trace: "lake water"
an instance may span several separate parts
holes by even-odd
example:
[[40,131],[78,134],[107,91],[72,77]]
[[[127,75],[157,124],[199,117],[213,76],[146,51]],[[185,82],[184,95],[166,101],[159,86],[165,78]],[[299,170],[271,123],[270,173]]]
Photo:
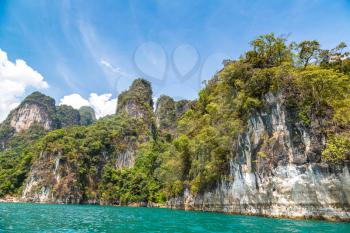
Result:
[[30,232],[114,232],[122,233],[138,232],[176,232],[180,233],[201,232],[264,232],[268,233],[279,232],[339,232],[350,233],[350,223],[335,223],[320,221],[311,221],[280,219],[211,213],[149,208],[116,207],[106,206],[76,205],[21,204],[15,203],[0,203],[0,233],[7,232],[25,233]]

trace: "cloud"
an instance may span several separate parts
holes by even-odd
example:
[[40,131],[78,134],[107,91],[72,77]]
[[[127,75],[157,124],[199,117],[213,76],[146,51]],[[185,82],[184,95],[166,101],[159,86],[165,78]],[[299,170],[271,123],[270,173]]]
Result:
[[91,93],[89,99],[89,101],[91,105],[94,109],[96,113],[96,117],[98,118],[102,117],[106,115],[114,114],[116,110],[117,102],[117,98],[113,99],[111,98],[112,96],[112,94],[106,94],[98,95],[94,93]]
[[83,106],[90,106],[90,105],[89,101],[85,99],[78,94],[73,94],[65,96],[60,100],[60,105],[67,105],[71,106],[76,109],[78,109]]
[[14,62],[8,61],[7,53],[0,49],[0,122],[4,120],[10,111],[18,105],[28,89],[30,88],[39,89],[47,89],[49,86],[41,74],[26,64],[25,60],[18,59]]
[[107,68],[112,72],[120,76],[121,77],[127,78],[131,78],[134,77],[134,76],[121,70],[121,68],[117,67],[116,67],[106,60],[105,59],[101,59],[100,62],[100,64]]
[[101,58],[100,63],[109,69],[114,73],[120,73],[120,69],[119,67],[115,67],[107,61],[103,59],[102,60]]
[[88,99],[83,98],[83,97],[78,94],[73,94],[65,96],[60,100],[60,105],[64,105],[63,104],[71,106],[76,109],[78,109],[83,106],[89,106],[93,108],[95,111],[97,119],[98,118],[115,113],[116,109],[117,102],[117,98],[112,98],[112,94],[108,93],[99,95],[95,93],[91,93]]

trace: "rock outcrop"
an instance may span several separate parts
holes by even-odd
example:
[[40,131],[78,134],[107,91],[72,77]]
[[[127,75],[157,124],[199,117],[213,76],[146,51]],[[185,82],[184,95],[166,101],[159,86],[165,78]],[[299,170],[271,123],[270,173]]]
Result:
[[30,202],[49,203],[54,203],[77,204],[81,203],[83,199],[83,190],[78,175],[74,169],[73,164],[67,163],[66,159],[61,157],[60,152],[57,154],[51,154],[43,151],[36,162],[32,167],[21,197],[22,201]]
[[35,92],[25,98],[22,102],[17,108],[13,110],[5,121],[5,123],[8,122],[10,126],[14,128],[16,132],[18,132],[29,129],[32,124],[36,123],[41,126],[47,130],[55,129],[58,125],[56,117],[55,100],[49,97],[38,92]]
[[[112,130],[104,133],[102,139],[97,136],[96,140],[100,140],[101,144],[107,143],[98,153],[95,151],[90,152],[76,148],[75,159],[69,159],[69,154],[65,153],[63,149],[55,151],[43,151],[32,167],[30,171],[22,193],[22,200],[28,202],[53,203],[67,203],[71,204],[76,203],[99,203],[100,198],[97,194],[97,186],[102,174],[102,170],[106,164],[113,165],[114,168],[129,168],[134,166],[135,160],[135,155],[139,145],[146,140],[149,140],[148,133],[153,124],[152,107],[152,92],[150,83],[144,80],[137,80],[131,85],[130,89],[124,92],[119,96],[117,114],[115,121],[110,121],[111,124],[122,124],[112,131],[113,126],[109,124],[100,126],[101,122],[96,123],[97,130]],[[81,164],[89,158],[93,158],[93,164]],[[79,173],[83,166],[87,166],[83,169],[90,170],[85,174]],[[130,123],[123,125],[121,121],[126,121],[130,119]],[[83,138],[87,135],[83,132],[79,139]],[[122,132],[120,136],[113,136],[120,131]],[[92,143],[96,143],[94,139]],[[97,144],[98,147],[102,145]]]
[[0,124],[0,150],[6,148],[6,143],[13,135],[27,130],[35,124],[36,127],[41,127],[47,131],[75,125],[89,125],[95,122],[96,118],[94,110],[90,107],[86,106],[80,108],[79,111],[67,105],[55,106],[55,101],[54,99],[39,92],[34,92],[26,97],[17,108],[11,111],[7,118]]
[[117,114],[124,113],[132,117],[137,117],[142,118],[149,121],[152,113],[153,106],[152,95],[152,91],[151,84],[147,81],[143,79],[136,79],[132,84],[128,90],[121,93],[118,97],[117,110]]
[[[215,188],[193,196],[190,189],[186,189],[183,196],[170,199],[167,203],[168,207],[173,208],[212,211],[278,217],[311,218],[350,221],[350,183],[349,164],[331,165],[322,161],[321,153],[326,144],[325,122],[315,117],[306,125],[295,117],[295,112],[287,106],[285,98],[281,93],[274,94],[268,93],[263,98],[264,106],[251,113],[247,120],[245,130],[239,135],[236,143],[232,145],[229,170]],[[151,138],[141,137],[134,131],[125,133],[122,138],[113,138],[113,143],[119,140],[124,143],[115,145],[116,151],[104,151],[97,155],[95,160],[96,166],[82,179],[77,170],[77,162],[69,161],[62,150],[51,152],[43,151],[32,167],[22,194],[22,201],[65,203],[99,203],[100,199],[97,194],[97,185],[101,175],[101,171],[106,164],[112,162],[114,168],[129,168],[134,166],[136,153],[139,144]],[[150,85],[147,81],[138,79],[131,85],[130,89],[120,95],[118,101],[117,115],[126,115],[128,119],[133,118],[141,119],[146,126],[144,131],[151,130],[157,126],[160,132],[176,134],[176,121],[195,103],[190,101],[175,101],[171,98],[166,96],[160,97],[157,103],[155,112],[152,111],[152,91]],[[42,119],[50,119],[44,114],[36,114]],[[87,157],[91,156],[83,151],[79,156]],[[16,109],[15,113],[22,112]]]
[[11,111],[7,117],[0,125],[0,151],[6,148],[9,140],[13,137],[14,134],[22,132],[27,130],[31,128],[31,126],[37,126],[41,127],[46,130],[51,130],[57,128],[59,125],[56,114],[55,100],[50,97],[43,94],[39,92],[35,92],[25,98],[18,107]]
[[195,196],[187,189],[183,197],[171,199],[168,203],[169,207],[176,208],[222,212],[279,217],[310,218],[350,221],[350,178],[348,165],[329,165],[321,162],[321,152],[325,144],[325,138],[322,132],[322,122],[314,118],[310,127],[305,127],[293,119],[293,113],[286,108],[282,94],[275,95],[269,94],[265,98],[266,103],[264,109],[255,113],[249,118],[247,130],[239,136],[237,144],[233,146],[234,155],[231,160],[229,174],[214,190]]

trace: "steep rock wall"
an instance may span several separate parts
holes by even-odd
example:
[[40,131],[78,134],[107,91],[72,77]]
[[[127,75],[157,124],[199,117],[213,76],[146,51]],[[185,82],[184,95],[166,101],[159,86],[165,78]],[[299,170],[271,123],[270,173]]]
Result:
[[35,104],[28,103],[24,103],[20,108],[16,109],[15,113],[12,116],[10,120],[10,125],[14,128],[16,132],[18,132],[29,129],[32,124],[36,123],[48,130],[53,128],[53,122],[46,110]]
[[284,103],[283,96],[268,94],[266,98],[266,107],[249,118],[246,132],[241,135],[236,145],[232,145],[236,156],[230,161],[230,171],[228,177],[222,180],[215,190],[194,197],[187,188],[183,197],[171,199],[167,204],[172,208],[176,208],[260,215],[279,217],[306,218],[314,218],[350,221],[350,180],[349,169],[347,165],[331,166],[321,161],[321,151],[325,144],[325,138],[321,130],[323,122],[314,119],[309,127],[305,127],[300,123],[292,120],[293,113],[286,110]]

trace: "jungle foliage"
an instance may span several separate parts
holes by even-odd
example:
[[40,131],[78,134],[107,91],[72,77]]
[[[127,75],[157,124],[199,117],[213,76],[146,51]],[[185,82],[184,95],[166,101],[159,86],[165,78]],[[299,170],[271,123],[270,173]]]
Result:
[[[163,116],[172,118],[163,120],[162,127],[175,127],[176,130],[165,133],[154,133],[146,123],[119,113],[115,116],[99,120],[94,125],[65,128],[53,131],[36,141],[33,149],[32,142],[43,134],[38,132],[36,137],[28,137],[28,132],[13,141],[24,142],[10,150],[0,152],[0,191],[0,195],[18,191],[26,177],[31,161],[37,157],[40,150],[53,153],[63,150],[63,155],[75,166],[80,177],[80,182],[89,186],[88,181],[89,174],[95,174],[101,164],[102,153],[111,157],[104,162],[95,189],[97,197],[106,203],[125,204],[136,202],[156,202],[161,203],[172,197],[181,196],[186,188],[190,188],[193,194],[198,194],[213,188],[229,171],[229,163],[236,153],[234,145],[237,141],[237,136],[245,130],[247,120],[254,112],[263,109],[266,94],[271,93],[275,94],[283,93],[287,107],[295,112],[295,121],[301,122],[304,127],[311,127],[311,121],[320,118],[326,127],[324,133],[328,140],[321,157],[325,162],[339,164],[349,160],[350,148],[350,61],[345,42],[332,49],[322,49],[318,41],[303,41],[299,43],[288,43],[288,38],[271,34],[260,36],[251,42],[251,49],[241,56],[238,60],[226,61],[224,68],[215,75],[199,93],[199,97],[181,117],[177,118],[175,112],[162,110]],[[137,80],[134,92],[123,92],[119,98],[118,105],[126,105],[128,101],[141,102],[148,106],[152,106],[152,100],[141,93],[146,90],[150,94],[150,84],[143,80]],[[115,160],[120,152],[130,145],[130,141],[135,142],[136,157],[135,166],[121,169],[115,166]],[[173,102],[166,100],[165,104],[173,106]],[[93,194],[86,191],[86,197]],[[270,156],[265,153],[262,157]]]

